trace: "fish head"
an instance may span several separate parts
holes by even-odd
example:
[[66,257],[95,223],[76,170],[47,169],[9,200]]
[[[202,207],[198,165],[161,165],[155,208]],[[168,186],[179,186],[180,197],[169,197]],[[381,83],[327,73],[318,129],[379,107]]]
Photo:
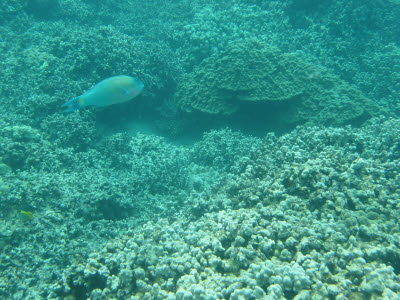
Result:
[[121,81],[119,85],[121,94],[121,97],[127,100],[129,100],[135,97],[140,94],[143,89],[144,85],[142,81],[136,78],[126,76],[125,78],[121,78]]

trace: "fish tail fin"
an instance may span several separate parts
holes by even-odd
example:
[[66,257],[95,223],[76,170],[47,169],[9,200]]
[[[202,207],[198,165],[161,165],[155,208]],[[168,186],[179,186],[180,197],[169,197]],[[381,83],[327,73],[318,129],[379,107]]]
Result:
[[83,101],[83,100],[82,96],[78,96],[61,105],[62,108],[64,113],[71,112],[77,110],[82,107]]

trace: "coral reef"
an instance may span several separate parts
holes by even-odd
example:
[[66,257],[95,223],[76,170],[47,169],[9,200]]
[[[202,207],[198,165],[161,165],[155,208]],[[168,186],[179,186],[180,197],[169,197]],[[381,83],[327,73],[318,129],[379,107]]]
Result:
[[[399,49],[400,1],[231,0],[209,1],[203,0],[155,1],[9,0],[0,3],[0,299],[400,299],[400,249],[400,162]],[[102,109],[90,109],[67,115],[60,113],[60,105],[105,78],[117,74],[134,75],[144,81],[146,89],[134,102]]]
[[[312,64],[322,65],[342,80],[355,86],[368,98],[378,103],[385,114],[399,113],[399,109],[396,103],[397,96],[400,92],[397,76],[399,68],[399,62],[397,58],[399,53],[398,40],[395,33],[388,29],[387,24],[392,24],[391,28],[399,28],[397,16],[400,12],[400,7],[396,1],[377,2],[371,1],[359,2],[354,6],[350,3],[342,0],[338,1],[329,1],[323,4],[312,1],[293,1],[243,1],[222,5],[210,4],[197,9],[192,22],[181,28],[181,33],[185,38],[183,42],[193,54],[191,64],[196,66],[204,59],[224,51],[232,41],[239,41],[243,39],[266,39],[268,45],[279,49],[285,53],[297,53],[301,49],[303,59]],[[388,42],[382,43],[382,38]]]
[[[6,221],[1,222],[0,244],[4,245],[1,272],[3,295],[17,294],[23,297],[112,297],[185,298],[212,294],[214,298],[267,297],[307,297],[315,295],[349,297],[354,293],[366,295],[395,295],[399,293],[398,265],[399,231],[397,216],[399,212],[399,142],[400,123],[396,120],[375,119],[361,129],[345,128],[300,127],[280,137],[270,134],[261,139],[244,135],[228,129],[211,131],[192,147],[172,146],[160,138],[140,135],[115,134],[106,139],[100,148],[75,153],[72,147],[63,149],[52,144],[30,127],[4,126],[2,139],[11,145],[37,143],[46,157],[52,157],[52,165],[42,154],[26,171],[6,166],[7,152],[3,153],[2,179],[6,185],[15,187],[2,193],[1,212]],[[15,217],[15,209],[33,212],[34,218],[27,220]],[[33,280],[40,282],[38,290],[21,283],[27,275]],[[145,226],[139,225],[153,218],[160,219]],[[111,239],[110,243],[101,251],[101,244]],[[50,240],[64,241],[55,246]],[[36,260],[44,263],[32,264]]]
[[198,164],[213,167],[221,171],[231,171],[231,168],[235,166],[239,160],[250,153],[251,151],[259,146],[260,142],[258,138],[247,136],[239,132],[236,132],[227,128],[220,130],[212,130],[204,134],[202,140],[194,145],[191,155],[191,159]]
[[254,39],[255,40],[232,41],[225,50],[204,60],[195,68],[194,72],[183,78],[177,90],[176,100],[182,108],[189,111],[195,109],[210,113],[229,114],[237,110],[240,101],[283,101],[296,97],[303,93],[306,85],[307,71],[301,67],[293,56],[286,56],[278,50]]
[[[211,297],[217,299],[248,297],[261,298],[359,297],[363,296],[394,297],[400,293],[399,264],[400,233],[397,217],[399,210],[399,145],[400,123],[396,120],[375,119],[361,129],[345,128],[329,129],[318,127],[300,127],[291,133],[278,137],[270,134],[262,140],[245,136],[226,129],[209,133],[192,149],[175,149],[179,157],[186,155],[187,162],[180,161],[188,166],[183,177],[188,177],[190,196],[183,196],[181,211],[175,219],[165,218],[134,228],[114,222],[125,233],[108,243],[103,250],[94,251],[87,259],[68,264],[62,275],[57,273],[58,283],[48,279],[49,297],[56,299],[69,296],[99,298],[174,299]],[[126,158],[144,152],[153,157],[166,151],[162,141],[142,136],[127,143],[128,136],[116,135],[109,140],[106,157],[121,169],[126,164],[139,172],[149,167],[138,169]],[[98,183],[90,184],[88,180],[86,189],[94,189],[87,196],[93,206],[101,197]],[[96,221],[96,230],[107,234],[108,224]],[[76,236],[89,225],[82,221],[80,229],[70,223]],[[51,213],[47,212],[44,219],[56,223],[57,217],[49,220]],[[77,213],[89,218],[90,211],[81,210]],[[163,162],[156,167],[159,172],[166,168]],[[158,199],[165,201],[171,189]],[[125,211],[129,215],[129,209],[120,206],[117,211]],[[40,229],[43,220],[39,218],[35,221]],[[210,178],[214,169],[214,179],[208,182],[204,178]],[[124,177],[123,173],[114,173],[120,180]],[[107,211],[119,206],[111,203]],[[224,163],[213,163],[227,161],[230,167],[226,168]],[[124,190],[120,183],[117,193]],[[155,192],[148,189],[143,195]],[[217,151],[218,145],[226,151]],[[185,194],[185,184],[180,190]],[[172,170],[178,165],[166,167]],[[201,172],[207,172],[203,178]]]
[[[155,44],[129,35],[114,27],[110,26],[89,27],[83,32],[79,26],[70,25],[66,28],[62,22],[55,21],[51,23],[33,25],[34,34],[26,33],[19,35],[11,31],[4,31],[4,66],[1,70],[2,82],[1,93],[3,101],[4,118],[10,122],[18,122],[35,127],[42,125],[43,121],[54,122],[55,118],[60,125],[60,130],[56,134],[60,136],[69,134],[65,131],[71,127],[68,121],[63,125],[63,119],[72,119],[61,114],[60,105],[70,99],[88,89],[99,80],[118,74],[125,74],[137,77],[145,82],[146,88],[144,95],[148,100],[142,103],[143,107],[156,106],[161,100],[156,98],[164,94],[172,80],[166,75],[170,72],[179,74],[179,65],[175,65],[169,59],[172,55],[162,43]],[[94,119],[82,113],[85,122],[89,121]],[[124,109],[134,115],[138,113]]]
[[[286,123],[299,123],[307,121],[312,121],[320,124],[341,125],[360,119],[365,120],[370,115],[379,111],[360,91],[346,83],[321,66],[312,65],[301,59],[299,55],[284,53],[257,39],[231,41],[226,49],[205,59],[190,73],[185,76],[178,85],[175,97],[176,101],[181,108],[187,111],[197,110],[213,114],[230,114],[237,111],[243,102],[256,102],[267,103],[276,102],[286,108],[281,117]],[[269,110],[271,106],[266,105],[264,110]]]
[[243,209],[207,214],[197,222],[188,225],[180,221],[170,224],[161,221],[156,224],[148,224],[130,236],[115,240],[99,252],[92,254],[85,264],[75,265],[66,270],[64,279],[52,287],[53,297],[71,295],[96,299],[110,298],[155,299],[246,299],[267,297],[271,299],[312,297],[349,297],[356,290],[365,295],[381,295],[384,291],[394,295],[400,291],[400,279],[393,268],[389,256],[398,252],[400,230],[391,224],[392,232],[379,239],[379,243],[386,243],[393,246],[370,245],[346,227],[346,220],[339,220],[329,213],[319,217],[314,213],[298,210],[287,210],[285,203],[264,207],[259,203],[254,210]]

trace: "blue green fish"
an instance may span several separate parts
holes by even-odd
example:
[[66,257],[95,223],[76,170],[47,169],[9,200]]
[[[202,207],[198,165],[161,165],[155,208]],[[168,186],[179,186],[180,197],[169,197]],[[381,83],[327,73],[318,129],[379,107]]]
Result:
[[88,106],[99,107],[104,107],[115,104],[126,102],[139,95],[145,85],[140,80],[133,77],[122,75],[118,76],[115,76],[105,79],[98,83],[91,89],[87,92],[70,100],[62,105],[63,112],[69,112],[77,110],[80,108]]

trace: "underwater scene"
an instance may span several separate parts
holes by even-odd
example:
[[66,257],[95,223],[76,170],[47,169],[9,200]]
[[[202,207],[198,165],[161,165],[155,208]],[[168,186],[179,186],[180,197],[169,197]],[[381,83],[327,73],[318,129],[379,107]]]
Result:
[[0,299],[114,300],[164,299],[191,300],[319,299],[338,300],[400,299],[400,0],[148,0],[6,0],[0,2]]

